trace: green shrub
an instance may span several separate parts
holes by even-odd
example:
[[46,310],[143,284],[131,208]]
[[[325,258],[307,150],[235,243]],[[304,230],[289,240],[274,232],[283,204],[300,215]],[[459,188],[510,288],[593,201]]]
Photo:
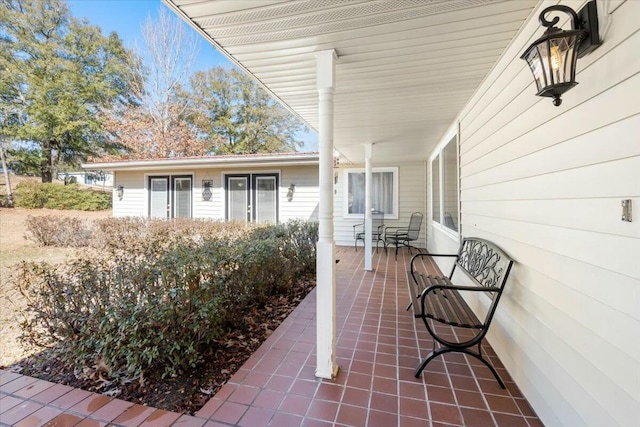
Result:
[[[80,365],[103,360],[112,376],[150,375],[175,376],[201,362],[204,350],[211,346],[226,328],[245,328],[252,309],[260,309],[270,296],[288,292],[301,276],[315,271],[315,242],[317,238],[317,224],[300,222],[259,227],[208,221],[151,221],[139,219],[111,219],[98,223],[100,242],[110,248],[91,258],[87,256],[59,265],[24,263],[17,268],[17,286],[26,298],[29,314],[23,325],[22,341],[31,344],[54,347],[67,363]],[[59,224],[48,227],[65,227]]]
[[297,267],[297,274],[301,275],[314,274],[316,270],[316,246],[318,239],[318,222],[312,221],[292,220],[286,223],[288,240],[287,242],[290,246],[292,251],[295,255],[295,264]]
[[41,184],[27,181],[18,184],[14,192],[15,199],[15,205],[19,207],[29,208],[32,209],[43,208],[46,202],[46,194]]
[[[126,256],[75,260],[60,267],[43,264],[22,264],[18,272],[19,288],[27,300],[30,315],[24,323],[22,339],[29,344],[56,347],[60,356],[70,363],[80,365],[88,361],[102,360],[113,376],[159,372],[163,376],[176,375],[200,362],[206,345],[211,344],[220,334],[217,287],[208,280],[217,280],[216,276],[202,271],[210,265],[188,263],[174,251],[158,262],[148,263],[145,258]],[[182,255],[192,254],[190,250],[182,249]],[[181,269],[178,264],[187,266]]]
[[87,189],[81,189],[77,184],[63,185],[51,183],[23,182],[18,184],[15,191],[16,195],[16,206],[32,209],[41,208],[71,210],[96,211],[110,209],[112,205],[112,199],[111,194]]
[[269,296],[279,293],[285,293],[290,289],[295,276],[290,261],[286,256],[286,252],[282,250],[283,244],[281,239],[270,238],[259,240],[243,240],[228,248],[228,255],[226,267],[220,283],[220,292],[225,302],[224,309],[224,316],[225,324],[232,328],[242,328],[245,314],[253,307],[261,307]]

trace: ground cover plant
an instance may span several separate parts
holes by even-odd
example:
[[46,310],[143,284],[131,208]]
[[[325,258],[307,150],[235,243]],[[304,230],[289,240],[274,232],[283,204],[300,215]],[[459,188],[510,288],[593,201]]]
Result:
[[[24,343],[45,351],[22,362],[19,368],[25,374],[169,410],[193,413],[227,380],[312,288],[315,263],[316,223],[298,221],[280,225],[260,226],[197,220],[159,221],[136,219],[107,219],[94,221],[92,225],[62,225],[70,221],[40,217],[29,219],[30,238],[44,246],[63,241],[55,230],[79,230],[88,247],[81,256],[60,265],[26,262],[20,264],[15,277],[16,285],[27,302],[27,312],[22,325]],[[32,231],[48,226],[47,239]]]

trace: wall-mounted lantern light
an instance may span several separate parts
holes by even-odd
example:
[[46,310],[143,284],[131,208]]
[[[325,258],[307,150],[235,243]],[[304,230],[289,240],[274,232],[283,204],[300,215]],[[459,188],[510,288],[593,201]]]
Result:
[[119,200],[123,200],[124,188],[122,185],[118,185],[116,190],[116,194]]
[[[538,91],[536,95],[553,98],[553,104],[558,107],[562,102],[561,95],[578,84],[575,80],[577,58],[580,58],[594,50],[600,44],[596,1],[592,0],[582,9],[577,13],[571,8],[563,5],[556,5],[545,8],[539,16],[540,24],[547,29],[541,37],[528,47],[520,59],[526,60],[533,74]],[[563,30],[554,26],[561,20],[557,15],[550,21],[546,20],[546,15],[551,12],[562,12],[571,16],[572,30]]]
[[212,180],[202,180],[202,200],[205,201],[210,201],[212,197]]
[[293,183],[292,182],[288,189],[287,196],[287,198],[288,202],[292,202],[294,193],[295,193],[295,189],[296,185]]

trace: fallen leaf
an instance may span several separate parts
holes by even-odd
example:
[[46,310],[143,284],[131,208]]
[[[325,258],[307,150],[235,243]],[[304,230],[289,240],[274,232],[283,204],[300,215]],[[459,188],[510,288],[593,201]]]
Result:
[[119,389],[112,389],[114,390],[110,390],[103,393],[101,394],[111,397],[115,397],[121,394],[123,392]]

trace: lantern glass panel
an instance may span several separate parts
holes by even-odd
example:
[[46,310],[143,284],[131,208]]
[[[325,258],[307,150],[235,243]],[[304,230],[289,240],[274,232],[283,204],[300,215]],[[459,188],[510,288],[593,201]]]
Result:
[[538,47],[530,48],[527,55],[525,58],[532,72],[538,91],[547,85],[546,84],[545,74],[543,69],[541,56],[540,56]]
[[549,40],[549,71],[551,76],[552,84],[573,82],[575,70],[575,45],[578,37],[574,35],[569,37],[553,38]]

